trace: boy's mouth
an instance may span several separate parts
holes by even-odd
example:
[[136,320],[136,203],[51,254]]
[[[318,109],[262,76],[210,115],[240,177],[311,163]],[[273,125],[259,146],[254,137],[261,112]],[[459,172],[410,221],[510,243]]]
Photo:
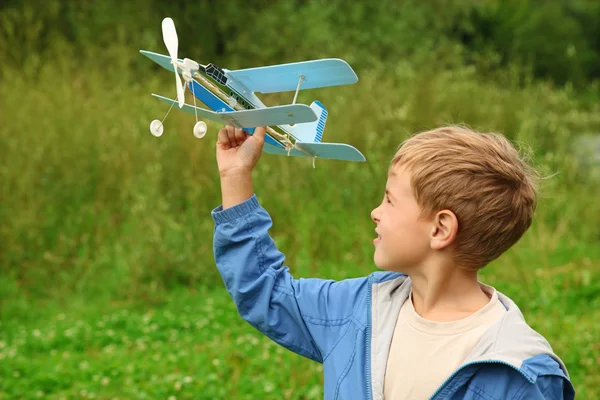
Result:
[[373,241],[373,243],[376,245],[377,244],[381,241],[381,237],[377,231],[376,229],[375,232],[377,235],[377,236]]

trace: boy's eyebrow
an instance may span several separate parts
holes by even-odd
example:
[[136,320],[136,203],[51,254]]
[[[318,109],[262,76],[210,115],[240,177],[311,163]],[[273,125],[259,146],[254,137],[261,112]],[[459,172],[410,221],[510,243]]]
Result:
[[394,198],[394,197],[388,189],[386,187],[385,194],[388,196]]

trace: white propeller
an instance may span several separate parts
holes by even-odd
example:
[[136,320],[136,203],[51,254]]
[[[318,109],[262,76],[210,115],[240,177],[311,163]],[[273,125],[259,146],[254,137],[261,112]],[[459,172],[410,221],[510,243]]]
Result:
[[162,24],[163,39],[169,53],[175,72],[177,94],[178,104],[181,109],[185,103],[184,92],[184,88],[180,77],[178,73],[178,60],[177,56],[178,48],[178,38],[174,23],[171,18],[168,17],[163,19]]
[[[163,19],[162,26],[163,39],[166,47],[171,58],[171,63],[174,68],[176,81],[177,97],[179,108],[182,108],[185,102],[185,97],[184,92],[186,83],[190,81],[190,87],[193,94],[193,85],[191,85],[194,71],[196,71],[200,68],[200,64],[190,59],[186,58],[180,64],[177,57],[178,47],[178,38],[174,23],[172,19],[168,17]],[[161,136],[164,130],[163,123],[173,106],[174,102],[162,121],[158,120],[153,120],[150,125],[150,130],[153,135],[157,137]],[[204,137],[207,131],[207,127],[206,123],[202,121],[198,121],[198,117],[196,112],[196,123],[193,129],[194,136],[200,139]],[[177,69],[181,69],[184,80],[183,85]],[[194,94],[194,107],[196,98]]]

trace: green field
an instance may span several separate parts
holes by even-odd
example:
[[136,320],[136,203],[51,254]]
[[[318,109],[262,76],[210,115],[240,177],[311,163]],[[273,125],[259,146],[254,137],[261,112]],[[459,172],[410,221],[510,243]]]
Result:
[[[141,45],[123,40],[109,47],[92,47],[84,54],[70,43],[52,39],[52,58],[31,54],[23,64],[4,64],[0,76],[0,399],[144,399],[322,399],[322,367],[273,344],[240,319],[213,264],[211,210],[221,202],[214,150],[219,125],[208,123],[209,132],[201,142],[192,136],[194,116],[171,111],[162,138],[153,138],[148,129],[151,119],[161,119],[169,108],[149,95],[153,92],[173,97],[173,75],[159,68],[138,66],[152,63],[137,52]],[[374,272],[372,243],[374,226],[369,214],[382,198],[388,163],[401,141],[414,132],[448,124],[466,124],[477,130],[501,132],[528,150],[543,176],[539,206],[532,227],[515,247],[483,270],[481,279],[517,301],[529,323],[547,338],[569,369],[579,399],[600,399],[600,184],[584,157],[574,155],[575,137],[600,133],[600,89],[596,81],[583,88],[534,78],[514,64],[485,75],[480,68],[460,63],[439,65],[424,57],[384,64],[370,64],[355,53],[359,81],[356,85],[300,92],[298,103],[320,100],[330,112],[323,140],[350,143],[366,155],[368,163],[356,164],[318,159],[314,170],[312,160],[263,155],[255,173],[255,191],[275,221],[271,233],[295,276],[344,279]],[[294,93],[261,96],[268,105],[290,103]],[[266,53],[269,62],[287,62],[286,53]],[[268,62],[243,63],[231,56],[233,65],[248,67]],[[299,49],[306,59],[315,54]]]

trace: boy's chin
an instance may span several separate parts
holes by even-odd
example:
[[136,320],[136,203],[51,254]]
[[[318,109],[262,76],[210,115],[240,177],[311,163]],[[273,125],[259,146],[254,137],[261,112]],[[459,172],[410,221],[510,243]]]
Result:
[[375,256],[374,261],[374,262],[377,267],[382,270],[391,272],[404,273],[405,268],[403,268],[403,266],[396,264],[391,263],[380,260],[376,257]]

